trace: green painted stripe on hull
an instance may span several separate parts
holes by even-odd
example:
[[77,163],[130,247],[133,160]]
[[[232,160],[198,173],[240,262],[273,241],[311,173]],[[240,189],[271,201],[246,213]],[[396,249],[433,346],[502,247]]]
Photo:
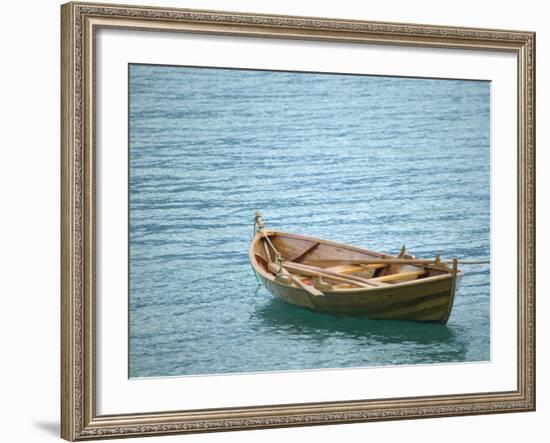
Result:
[[396,314],[402,311],[410,311],[412,307],[415,310],[423,309],[432,305],[443,305],[447,306],[449,299],[449,292],[443,292],[422,297],[415,298],[407,301],[393,304],[376,309],[369,310],[374,314],[383,313],[394,313]]
[[[445,323],[453,287],[440,281],[435,284],[412,289],[422,289],[422,292],[428,292],[428,295],[416,296],[414,290],[408,289],[396,294],[392,291],[368,291],[358,294],[329,293],[324,296],[312,297],[300,289],[285,287],[264,279],[265,286],[277,297],[290,304],[300,306],[318,312],[340,316],[360,317],[374,319],[401,320],[409,320]],[[435,294],[429,292],[439,289]]]
[[346,304],[336,305],[322,299],[321,297],[313,299],[316,308],[320,310],[332,310],[340,312],[365,311],[375,315],[380,313],[384,313],[406,309],[413,307],[422,308],[423,305],[432,301],[444,300],[446,305],[450,296],[449,291],[445,291],[420,297],[413,298],[405,301],[396,302],[392,303],[390,299],[382,305],[377,301],[373,301],[370,305],[366,303],[361,306],[351,306]]
[[327,293],[324,298],[319,299],[319,305],[323,305],[344,306],[356,308],[380,307],[381,309],[387,307],[394,306],[398,303],[407,303],[412,300],[418,300],[424,297],[444,293],[449,293],[452,289],[452,285],[450,280],[443,280],[419,285],[404,287],[388,287],[372,289],[367,289],[361,292],[351,293]]
[[440,321],[444,318],[446,311],[446,305],[439,305],[425,308],[421,310],[416,311],[407,313],[392,313],[380,314],[380,317],[375,317],[378,318],[401,320],[407,320],[430,321]]
[[422,309],[418,309],[406,311],[393,312],[389,312],[381,313],[373,315],[368,315],[372,318],[399,319],[417,319],[419,320],[427,315],[431,315],[436,312],[438,313],[438,319],[443,319],[446,311],[446,304],[438,304],[440,305],[423,307]]
[[371,319],[376,320],[403,320],[420,321],[444,323],[444,320],[446,309],[443,305],[430,308],[408,314],[392,315],[387,313],[375,315],[370,315],[366,312],[344,313],[338,313],[327,311],[319,311],[327,314],[331,314],[339,316],[346,316]]
[[396,306],[385,309],[371,310],[367,308],[359,309],[342,308],[338,309],[324,308],[316,307],[316,311],[341,315],[360,317],[365,317],[375,319],[394,319],[399,320],[404,319],[428,321],[441,321],[444,319],[450,298],[447,292],[425,297],[422,299],[417,299],[415,303],[410,303],[405,306]]

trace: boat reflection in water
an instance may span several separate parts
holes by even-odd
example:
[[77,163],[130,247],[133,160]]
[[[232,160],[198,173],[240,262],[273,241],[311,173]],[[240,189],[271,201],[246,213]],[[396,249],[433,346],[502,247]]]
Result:
[[[373,320],[362,318],[338,317],[328,314],[315,313],[298,307],[292,306],[276,298],[270,298],[266,303],[259,307],[255,313],[254,318],[261,326],[268,329],[272,335],[285,336],[284,343],[295,342],[298,349],[303,349],[301,343],[306,342],[317,353],[315,357],[316,363],[312,368],[333,367],[329,362],[338,359],[339,354],[346,351],[340,349],[339,343],[343,340],[349,343],[354,342],[355,355],[342,355],[347,367],[378,366],[400,364],[424,364],[461,362],[466,360],[467,346],[459,329],[440,324],[404,321]],[[403,352],[403,345],[407,346],[407,356]],[[293,366],[291,361],[286,363]]]

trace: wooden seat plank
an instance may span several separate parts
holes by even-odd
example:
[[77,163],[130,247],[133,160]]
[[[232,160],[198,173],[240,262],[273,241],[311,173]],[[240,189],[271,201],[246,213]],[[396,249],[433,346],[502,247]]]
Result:
[[353,275],[345,274],[329,271],[325,269],[303,264],[285,262],[282,266],[293,272],[300,272],[304,274],[314,275],[312,276],[318,275],[324,278],[330,279],[341,282],[355,284],[353,285],[363,287],[374,286],[383,286],[386,284],[382,282],[371,281],[368,279]]
[[401,273],[397,273],[369,279],[368,280],[376,283],[394,281],[406,281],[413,280],[422,275],[425,274],[425,270],[421,270],[419,271],[414,271]]
[[344,265],[334,266],[328,267],[323,269],[334,272],[342,273],[346,274],[351,273],[361,272],[380,269],[389,266],[386,264],[373,264],[371,265]]
[[311,252],[315,249],[320,245],[320,242],[316,242],[297,254],[296,254],[291,258],[288,261],[294,262],[298,262],[304,258],[307,254]]

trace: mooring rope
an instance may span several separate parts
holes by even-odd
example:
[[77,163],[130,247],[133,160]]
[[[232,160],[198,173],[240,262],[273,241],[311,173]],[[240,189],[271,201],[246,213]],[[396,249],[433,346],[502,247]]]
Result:
[[[256,212],[255,218],[254,231],[254,237],[257,233],[261,233],[263,238],[267,240],[267,242],[272,248],[276,255],[276,260],[275,258],[276,263],[280,265],[283,261],[282,256],[274,246],[267,235],[264,231],[265,227],[263,224],[260,213]],[[253,272],[256,280],[259,286],[263,285],[255,269],[253,267]],[[269,261],[271,261],[271,257],[267,248],[264,243],[265,252]]]
[[260,285],[262,284],[260,279],[257,274],[256,270],[253,267],[252,269],[258,286],[262,286]]
[[[255,221],[254,230],[255,234],[259,232],[267,242],[267,243],[272,249],[275,254],[275,263],[280,265],[284,260],[279,252],[276,248],[271,241],[269,237],[265,232],[265,227],[262,221],[261,215],[258,211],[255,216]],[[267,249],[266,250],[268,257],[267,257],[271,262],[271,258]]]
[[[466,265],[475,264],[490,264],[490,260],[467,260],[457,259],[459,264],[468,264]],[[452,263],[452,261],[447,261],[444,263]]]

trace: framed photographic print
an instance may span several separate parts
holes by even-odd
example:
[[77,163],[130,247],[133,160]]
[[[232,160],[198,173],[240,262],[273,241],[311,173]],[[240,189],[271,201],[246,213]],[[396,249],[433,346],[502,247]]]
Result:
[[98,4],[76,2],[62,5],[62,438],[73,440],[527,411],[535,409],[535,188],[535,34],[528,32]]

